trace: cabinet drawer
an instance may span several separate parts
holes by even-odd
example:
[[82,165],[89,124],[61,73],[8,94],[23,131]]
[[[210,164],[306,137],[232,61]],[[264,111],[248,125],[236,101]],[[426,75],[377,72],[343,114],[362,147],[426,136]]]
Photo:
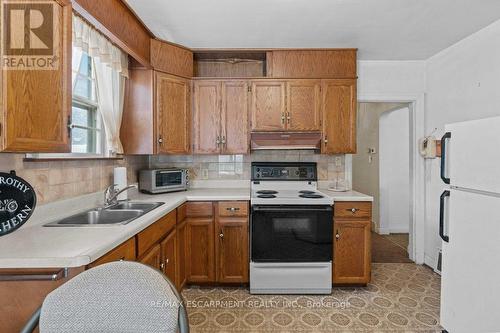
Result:
[[213,216],[213,209],[212,202],[190,202],[186,204],[186,216],[191,217],[206,217]]
[[337,217],[347,218],[351,217],[360,218],[371,218],[372,212],[372,202],[335,202],[334,207],[334,216]]
[[219,202],[218,205],[218,215],[221,216],[247,216],[248,214],[248,202],[244,201],[228,201],[226,202]]
[[177,208],[177,224],[179,224],[183,222],[185,220],[186,216],[186,205],[185,203],[183,204]]
[[135,238],[133,237],[118,246],[101,257],[95,261],[89,264],[88,267],[90,268],[106,263],[122,260],[127,260],[132,261],[136,259],[135,252]]
[[175,227],[176,221],[176,211],[172,211],[141,232],[137,236],[137,240],[138,256],[142,256],[146,251],[161,239],[165,236]]

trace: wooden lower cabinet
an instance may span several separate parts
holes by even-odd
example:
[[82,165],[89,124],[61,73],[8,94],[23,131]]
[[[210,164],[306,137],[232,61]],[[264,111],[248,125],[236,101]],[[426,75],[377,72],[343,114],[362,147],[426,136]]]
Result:
[[186,253],[187,235],[187,223],[185,219],[177,226],[177,256],[176,260],[177,266],[177,274],[176,285],[178,290],[181,290],[185,285],[187,281],[187,267],[186,263],[187,259]]
[[244,283],[248,282],[249,257],[248,252],[248,201],[225,201],[217,203],[201,203],[188,203],[187,212],[187,226],[186,249],[188,282],[199,283]]
[[371,236],[370,232],[371,220],[346,220],[336,219],[334,223],[334,259],[333,280],[334,284],[366,284],[370,281],[371,271]]
[[189,282],[215,282],[214,237],[214,222],[213,217],[191,217],[187,219],[187,250],[186,254],[188,259],[187,272]]
[[177,286],[177,272],[176,261],[177,257],[176,254],[177,253],[176,230],[174,230],[160,243],[161,249],[161,262],[160,267],[166,276]]
[[248,283],[248,270],[249,266],[248,251],[248,217],[234,218],[218,218],[216,225],[216,239],[215,246],[217,262],[217,282],[230,283]]
[[132,261],[136,261],[136,241],[134,236],[128,240],[107,253],[102,256],[98,259],[88,265],[87,268],[91,268],[99,265],[115,261],[123,260]]
[[160,270],[161,260],[161,249],[159,244],[155,246],[140,258],[139,261],[140,262],[144,264],[154,268]]

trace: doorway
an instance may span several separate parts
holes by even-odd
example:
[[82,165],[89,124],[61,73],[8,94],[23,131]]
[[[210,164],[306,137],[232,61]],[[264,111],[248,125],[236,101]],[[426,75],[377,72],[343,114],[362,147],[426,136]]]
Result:
[[410,209],[411,205],[411,186],[412,182],[411,167],[412,154],[411,143],[411,103],[370,102],[358,104],[357,138],[358,146],[357,154],[352,156],[352,186],[354,190],[369,194],[374,198],[373,207],[372,234],[372,262],[410,262],[410,251],[412,216]]

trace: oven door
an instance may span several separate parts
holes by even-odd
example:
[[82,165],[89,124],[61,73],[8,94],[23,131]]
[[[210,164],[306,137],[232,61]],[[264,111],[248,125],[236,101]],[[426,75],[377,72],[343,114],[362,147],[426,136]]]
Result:
[[331,206],[325,206],[271,205],[256,205],[251,208],[251,258],[253,262],[332,262],[333,216],[333,210]]

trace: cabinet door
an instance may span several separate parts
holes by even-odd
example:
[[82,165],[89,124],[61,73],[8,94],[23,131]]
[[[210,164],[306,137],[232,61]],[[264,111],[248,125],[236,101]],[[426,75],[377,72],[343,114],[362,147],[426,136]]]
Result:
[[[52,11],[54,23],[53,44],[52,52],[46,56],[39,56],[54,65],[38,69],[34,68],[22,69],[18,67],[15,69],[1,68],[0,75],[0,151],[11,152],[71,152],[71,147],[68,126],[71,109],[71,76],[72,47],[71,43],[72,19],[72,9],[70,1],[48,1],[52,5]],[[2,65],[12,56],[1,55]],[[24,12],[28,12],[30,3],[26,8],[17,8]],[[27,49],[26,53],[37,51]]]
[[159,244],[157,244],[143,256],[139,259],[140,262],[144,264],[152,267],[159,270],[161,269],[161,248]]
[[248,248],[248,217],[242,218],[221,218],[217,220],[216,237],[217,275],[217,282],[238,283],[244,283],[248,282],[248,269],[249,265]]
[[176,231],[174,230],[160,243],[161,247],[161,251],[162,261],[160,266],[166,276],[177,286],[177,269],[176,264],[177,254]]
[[99,265],[115,261],[125,260],[130,261],[136,261],[136,239],[137,238],[133,237],[128,240],[110,251],[87,266],[89,268],[95,267]]
[[323,119],[322,123],[323,131],[323,135],[322,152],[327,154],[346,153],[356,153],[356,115],[357,109],[356,80],[323,80],[322,85],[322,109]]
[[194,81],[194,151],[196,154],[207,154],[212,153],[216,154],[220,152],[221,137],[220,126],[220,95],[221,85],[220,81]]
[[222,141],[223,153],[230,154],[247,154],[249,150],[248,114],[248,83],[244,81],[226,81],[222,83],[222,98],[221,119]]
[[320,117],[320,109],[321,103],[320,92],[321,84],[320,80],[292,80],[287,83],[287,106],[286,117],[287,129],[293,131],[320,131],[321,120]]
[[156,102],[158,153],[173,154],[185,154],[190,152],[191,107],[190,106],[190,81],[185,79],[175,78],[164,73],[156,72]]
[[214,240],[214,223],[213,218],[189,218],[187,221],[187,254],[188,266],[187,273],[189,282],[215,282]]
[[187,279],[186,266],[186,246],[187,228],[187,224],[185,220],[177,226],[177,256],[176,260],[177,266],[177,277],[176,282],[177,280],[176,286],[179,291],[183,288],[185,284]]
[[371,254],[370,247],[371,242],[370,225],[370,220],[336,220],[334,223],[334,265],[333,282],[337,284],[365,284],[369,282],[371,273],[370,270]]
[[280,131],[285,129],[285,81],[279,81],[267,80],[265,81],[253,81],[251,89],[252,94],[251,103],[251,127],[252,131]]

